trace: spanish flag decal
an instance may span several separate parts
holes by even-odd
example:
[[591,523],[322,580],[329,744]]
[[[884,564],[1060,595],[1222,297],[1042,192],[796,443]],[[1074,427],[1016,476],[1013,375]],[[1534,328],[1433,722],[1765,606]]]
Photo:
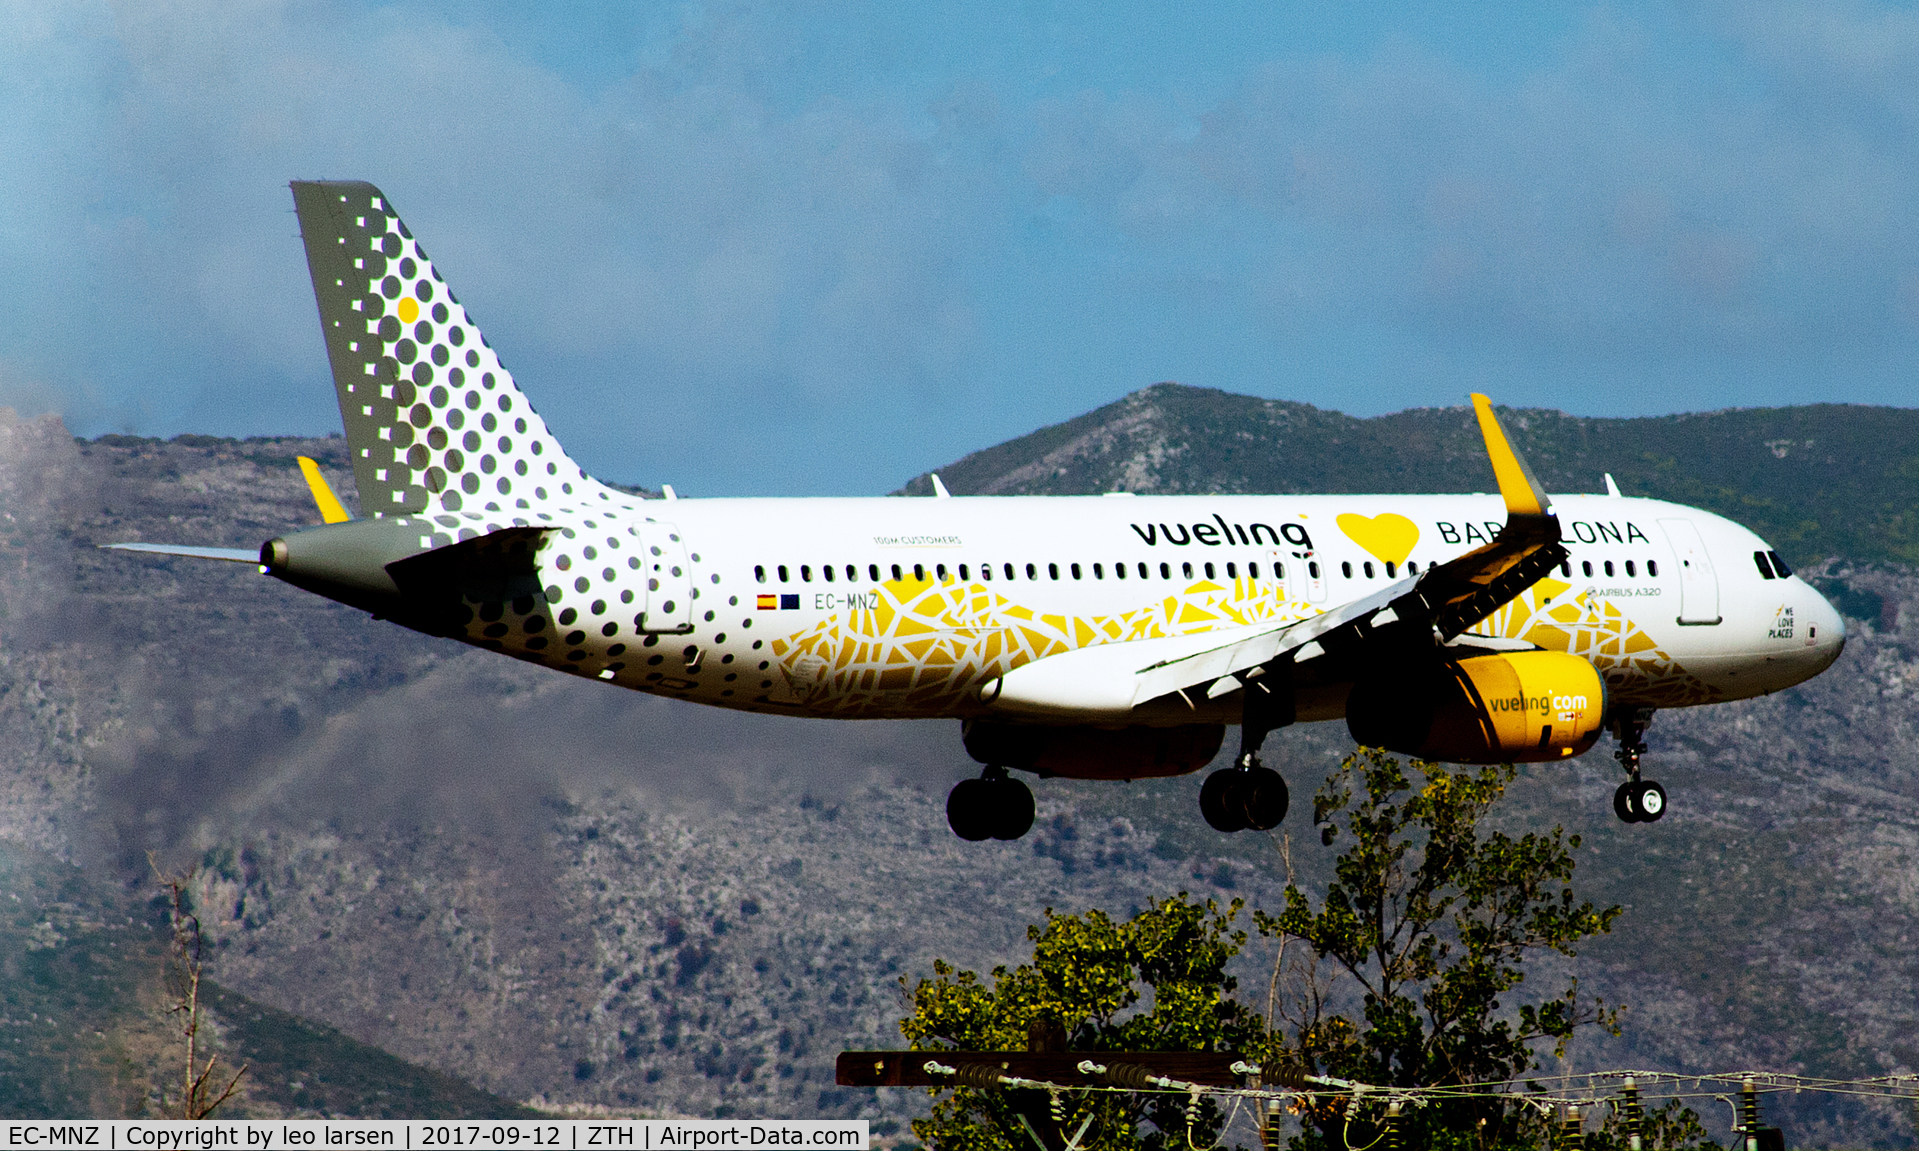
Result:
[[757,598],[757,610],[778,610],[778,596],[773,594],[759,594]]

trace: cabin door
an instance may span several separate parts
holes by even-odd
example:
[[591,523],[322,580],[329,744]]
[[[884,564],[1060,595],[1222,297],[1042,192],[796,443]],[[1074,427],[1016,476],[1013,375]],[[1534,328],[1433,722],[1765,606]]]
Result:
[[681,634],[692,631],[692,582],[685,543],[675,524],[649,521],[639,528],[644,579],[642,594],[640,631],[644,633]]
[[1685,519],[1667,518],[1658,520],[1672,546],[1679,573],[1681,598],[1677,622],[1683,625],[1715,625],[1721,622],[1718,582],[1710,558],[1695,525]]

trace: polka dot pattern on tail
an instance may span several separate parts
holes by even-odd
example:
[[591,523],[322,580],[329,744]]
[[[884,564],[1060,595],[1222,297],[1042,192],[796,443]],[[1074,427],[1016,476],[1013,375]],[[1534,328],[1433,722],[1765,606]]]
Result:
[[[568,458],[424,251],[377,188],[364,182],[299,183],[293,186],[329,354],[351,450],[363,514],[375,516],[441,510],[531,511],[552,500],[491,477],[500,471],[523,476],[533,467],[559,481],[553,488],[573,507],[627,496],[603,488]],[[515,428],[484,455],[462,433],[473,414],[485,408],[509,415]]]

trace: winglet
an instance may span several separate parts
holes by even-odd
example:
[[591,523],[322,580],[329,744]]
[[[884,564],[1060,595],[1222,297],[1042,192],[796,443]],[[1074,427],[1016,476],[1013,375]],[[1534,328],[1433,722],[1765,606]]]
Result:
[[1486,395],[1474,393],[1471,397],[1488,453],[1509,517],[1544,517],[1550,515],[1550,501],[1528,465],[1512,446]]
[[316,462],[309,457],[298,456],[298,463],[325,524],[347,523],[352,518],[331,490],[322,475]]

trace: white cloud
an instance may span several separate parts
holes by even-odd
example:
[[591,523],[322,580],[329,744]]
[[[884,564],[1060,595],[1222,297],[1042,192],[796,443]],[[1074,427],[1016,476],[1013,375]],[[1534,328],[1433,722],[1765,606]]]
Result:
[[[363,177],[382,184],[581,459],[620,479],[714,477],[732,490],[876,490],[934,461],[1168,376],[1363,410],[1452,400],[1462,379],[1577,410],[1650,410],[1784,399],[1804,380],[1857,399],[1882,397],[1914,335],[1919,20],[1861,4],[1730,7],[1701,22],[1598,15],[1533,61],[1491,74],[1404,39],[1341,56],[1293,56],[1278,42],[1265,66],[1197,85],[1223,98],[1081,78],[1036,86],[1016,74],[1022,51],[1054,70],[1065,57],[1043,45],[955,45],[995,64],[916,69],[859,38],[860,16],[739,6],[658,16],[622,79],[592,82],[559,70],[482,20],[324,0],[0,3],[0,258],[23,286],[0,321],[0,352],[20,375],[93,397],[91,411],[147,412],[151,430],[306,431],[335,422],[285,183],[289,177]],[[865,52],[887,61],[879,79],[837,76]],[[762,477],[851,460],[816,483]]]

